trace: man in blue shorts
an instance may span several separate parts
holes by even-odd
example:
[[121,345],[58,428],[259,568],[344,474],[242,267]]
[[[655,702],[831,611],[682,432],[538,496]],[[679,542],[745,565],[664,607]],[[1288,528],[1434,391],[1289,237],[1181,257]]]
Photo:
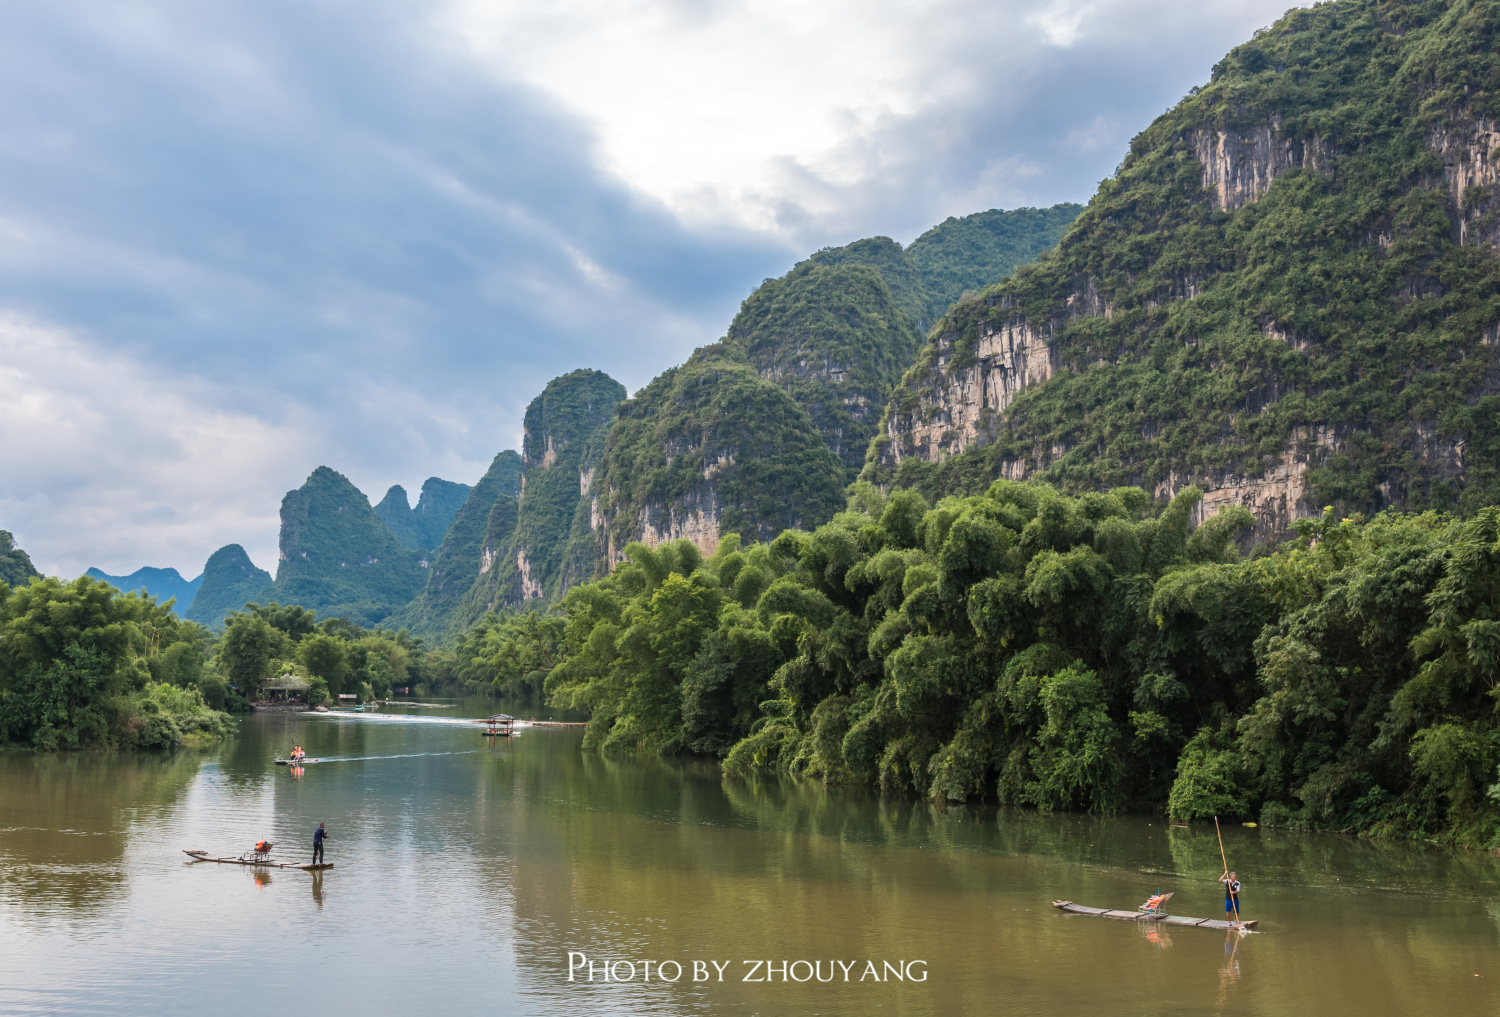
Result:
[[1241,889],[1241,884],[1235,872],[1226,872],[1219,881],[1225,885],[1226,891],[1225,904],[1226,920],[1237,923],[1241,920],[1238,905],[1238,895]]

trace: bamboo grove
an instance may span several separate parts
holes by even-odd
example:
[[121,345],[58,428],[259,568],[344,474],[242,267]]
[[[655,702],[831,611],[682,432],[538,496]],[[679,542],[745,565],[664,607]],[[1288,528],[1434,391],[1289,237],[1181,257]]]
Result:
[[491,617],[463,639],[458,652],[502,692],[543,694],[555,705],[589,711],[588,748],[717,755],[728,777],[775,771],[951,801],[984,801],[1092,811],[1165,810],[1184,818],[1231,815],[1278,826],[1492,841],[1500,830],[1496,681],[1500,676],[1500,508],[1464,520],[1435,513],[1303,520],[1295,538],[1270,555],[1243,559],[1236,541],[1251,517],[1235,507],[1192,526],[1200,492],[1190,487],[1162,507],[1133,487],[1069,498],[1042,484],[998,481],[983,495],[928,504],[919,493],[855,485],[848,510],[812,533],[787,531],[770,543],[744,546],[731,534],[708,559],[688,542],[627,549],[628,559],[608,578],[572,589],[550,612]]

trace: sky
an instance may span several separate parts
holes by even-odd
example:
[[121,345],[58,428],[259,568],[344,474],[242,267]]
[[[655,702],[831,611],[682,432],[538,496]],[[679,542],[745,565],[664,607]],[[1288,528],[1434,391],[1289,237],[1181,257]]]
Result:
[[879,0],[549,0],[359,0],[12,0],[0,6],[0,521],[44,573],[71,578],[93,565],[118,576],[149,564],[196,576],[214,549],[239,542],[259,566],[275,572],[280,499],[320,464],[341,471],[374,501],[399,482],[414,498],[429,475],[474,484],[497,451],[519,447],[523,410],[551,378],[583,366],[606,371],[632,391],[722,334],[748,293],[816,249],[881,234],[905,243],[950,215],[1088,199],[1124,156],[1131,138],[1208,76],[1213,63],[1289,7],[1287,0],[950,0],[944,3]]

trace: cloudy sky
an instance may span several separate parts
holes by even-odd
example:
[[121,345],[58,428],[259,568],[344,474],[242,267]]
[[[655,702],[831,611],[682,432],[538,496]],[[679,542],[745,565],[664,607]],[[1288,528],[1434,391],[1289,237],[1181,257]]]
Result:
[[195,576],[212,550],[234,541],[274,572],[280,498],[318,465],[332,465],[376,500],[395,482],[415,493],[428,475],[474,483],[496,451],[518,445],[523,408],[551,377],[585,365],[607,371],[632,390],[722,333],[749,290],[819,247],[883,233],[904,243],[951,214],[1087,199],[1123,156],[1130,138],[1200,81],[1224,52],[1289,7],[1287,0],[857,0],[425,0],[89,0],[12,0],[0,6],[0,520],[45,573],[73,577],[92,564],[119,575],[149,564]]

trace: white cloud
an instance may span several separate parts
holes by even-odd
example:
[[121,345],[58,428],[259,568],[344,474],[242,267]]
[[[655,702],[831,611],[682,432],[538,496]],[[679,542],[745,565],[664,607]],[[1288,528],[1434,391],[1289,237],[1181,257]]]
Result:
[[[673,0],[559,0],[542,5],[518,0],[452,0],[436,21],[466,44],[495,77],[525,81],[551,94],[594,126],[601,164],[696,228],[710,230],[732,225],[782,236],[795,245],[818,233],[850,228],[852,207],[866,213],[871,192],[890,202],[889,183],[911,184],[955,168],[940,165],[960,148],[986,146],[987,204],[960,210],[961,215],[1004,201],[1086,200],[1088,194],[1043,195],[1021,175],[992,173],[999,165],[1036,166],[1023,149],[1069,136],[1073,151],[1095,151],[1106,141],[1123,154],[1122,129],[1100,138],[1097,125],[1112,118],[1089,112],[1090,103],[1147,117],[1127,130],[1142,129],[1160,102],[1139,109],[1141,81],[1168,82],[1166,101],[1176,100],[1229,45],[1280,15],[1285,0],[1237,0],[1206,6],[1192,0],[929,0],[757,0],[699,4]],[[999,111],[1007,110],[1011,135],[970,136]],[[1061,93],[1074,103],[1061,117],[1048,103]],[[951,197],[974,195],[972,182],[955,184]],[[1184,67],[1180,55],[1197,45],[1194,63]]]
[[209,553],[226,543],[241,542],[258,564],[274,571],[280,493],[295,485],[312,421],[294,405],[267,406],[264,417],[218,409],[223,396],[216,387],[190,375],[165,375],[84,342],[64,330],[10,313],[0,313],[0,426],[0,475],[8,479],[0,493],[0,515],[42,572],[71,578],[91,566],[127,573],[144,564],[176,567],[187,579],[197,575]]

